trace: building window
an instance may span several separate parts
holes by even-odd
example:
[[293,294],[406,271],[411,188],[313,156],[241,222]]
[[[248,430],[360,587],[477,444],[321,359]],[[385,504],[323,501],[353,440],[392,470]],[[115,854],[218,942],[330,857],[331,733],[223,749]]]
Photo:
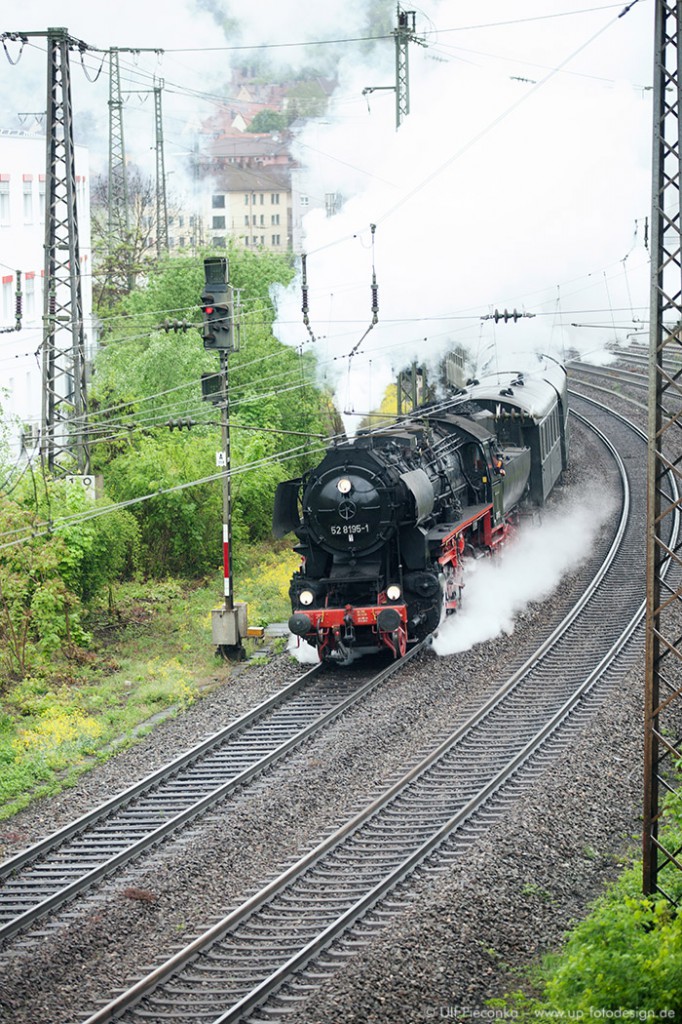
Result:
[[249,195],[247,194],[245,194],[244,199],[244,204],[248,206],[249,204]]
[[33,186],[31,181],[24,181],[23,186],[23,212],[24,224],[29,225],[33,223]]
[[258,244],[258,240],[257,236],[253,236],[252,239],[252,244],[255,246],[259,245]]
[[248,214],[244,216],[244,220],[245,226],[247,226],[248,227],[250,222],[249,220],[249,216]]
[[[28,453],[32,454],[39,440],[39,430],[37,426],[32,424],[23,424],[21,436],[21,449],[22,453]],[[31,383],[30,379],[30,375],[27,375],[27,393],[30,394]]]
[[280,215],[278,214],[274,214],[276,215],[271,215],[271,225],[274,226],[278,226],[280,223]]
[[271,244],[274,246],[279,246],[280,244],[280,235],[278,234],[273,234],[272,236],[272,240]]
[[263,205],[264,203],[264,193],[261,193],[260,196],[260,205]]
[[263,214],[261,214],[260,217],[260,226],[264,226],[265,222],[265,219]]
[[9,275],[2,278],[3,318],[6,322],[11,319],[13,315],[13,277]]
[[225,224],[226,216],[213,216],[212,221],[212,227],[214,230],[217,229],[224,230],[226,225]]
[[249,245],[249,240],[248,236],[243,236],[242,240],[245,246],[248,247]]
[[301,195],[300,198],[300,205],[303,207],[307,207],[309,204],[309,199],[308,195]]
[[226,241],[224,236],[214,236],[212,240],[212,244],[214,248],[226,248]]
[[26,274],[24,285],[24,289],[26,306],[26,314],[29,318],[35,315],[35,277],[33,273]]
[[278,193],[275,193],[271,194],[271,204],[274,205],[279,205],[280,201],[280,194]]
[[9,180],[0,180],[0,225],[6,226],[10,224],[10,205],[9,184]]
[[252,220],[253,227],[257,225],[257,215],[253,215]]
[[212,209],[225,209],[225,194],[217,194],[212,196]]

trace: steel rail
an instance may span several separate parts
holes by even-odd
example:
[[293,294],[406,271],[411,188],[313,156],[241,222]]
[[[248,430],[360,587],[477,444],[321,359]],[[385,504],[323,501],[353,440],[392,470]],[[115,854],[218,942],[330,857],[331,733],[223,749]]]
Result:
[[[183,810],[170,816],[160,825],[148,830],[144,835],[108,856],[67,884],[58,884],[52,893],[21,913],[13,916],[0,927],[0,940],[6,940],[72,899],[123,865],[128,863],[262,773],[275,762],[287,755],[352,707],[397,671],[422,649],[423,643],[410,649],[402,659],[391,664],[340,700],[335,700],[332,707],[320,715],[316,715],[302,728],[297,729],[285,741],[273,747],[264,755],[255,755],[250,765],[187,805]],[[243,735],[244,729],[262,720],[268,713],[281,707],[319,675],[320,665],[308,672],[227,727],[164,767],[49,837],[3,864],[0,876],[7,882],[13,880],[17,870],[33,864],[48,852],[60,851],[69,838],[80,837],[89,826],[100,823],[117,810],[176,776],[179,769],[194,765],[200,758],[226,744],[235,737]],[[60,863],[57,869],[63,873],[64,867]],[[8,899],[18,900],[11,892]]]
[[[580,609],[573,609],[541,647],[493,696],[429,755],[379,798],[221,921],[134,986],[88,1018],[85,1024],[100,1024],[117,1018],[182,968],[192,963],[212,945],[261,908],[267,906],[276,895],[314,866],[404,793],[407,787],[458,747],[464,737],[501,706],[501,702],[516,690],[522,678],[537,666],[577,619]],[[392,871],[387,874],[326,927],[220,1016],[210,1018],[217,1024],[240,1019],[281,985],[293,971],[297,970],[337,936],[443,843],[452,832],[490,799],[550,738],[606,671],[641,621],[644,606],[640,606],[605,655],[523,746],[451,817]],[[607,557],[590,587],[590,596],[581,598],[580,607],[585,607],[602,583],[623,539],[626,519],[630,511],[627,478],[622,460],[615,456],[623,482],[623,510],[620,523]],[[613,446],[601,436],[614,454]]]
[[315,665],[311,670],[295,680],[256,707],[250,710],[223,729],[215,733],[177,758],[141,779],[134,785],[116,795],[23,851],[0,863],[0,880],[4,879],[21,867],[58,845],[66,839],[81,832],[88,826],[106,817],[139,795],[151,789],[174,772],[196,760],[271,710],[308,683],[311,677],[320,669]]

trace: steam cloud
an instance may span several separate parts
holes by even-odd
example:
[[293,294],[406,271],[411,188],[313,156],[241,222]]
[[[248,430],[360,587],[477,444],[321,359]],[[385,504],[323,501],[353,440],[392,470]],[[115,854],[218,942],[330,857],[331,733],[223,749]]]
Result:
[[[606,13],[510,25],[508,4],[494,3],[485,11],[485,22],[506,21],[498,30],[444,33],[425,50],[412,46],[409,116],[396,133],[391,97],[371,93],[369,114],[362,88],[394,81],[390,61],[339,64],[340,82],[327,123],[308,124],[299,135],[297,156],[308,169],[309,193],[320,202],[327,193],[341,193],[346,203],[333,218],[318,208],[304,219],[311,325],[320,362],[352,429],[354,416],[379,405],[385,386],[414,359],[434,367],[445,352],[460,344],[468,351],[473,369],[527,368],[530,353],[542,351],[562,358],[570,351],[605,354],[608,343],[639,331],[646,316],[648,254],[643,246],[644,223],[649,208],[650,94],[637,85],[651,76],[641,40],[650,38],[650,26]],[[300,281],[276,295],[279,316],[275,331],[285,343],[306,348],[313,344],[302,322]],[[447,27],[481,19],[474,6],[444,2],[431,7],[432,23]],[[505,308],[535,315],[506,326],[482,318]],[[361,341],[371,322],[371,274],[374,267],[379,285],[379,321]],[[535,4],[515,6],[514,18],[538,13]],[[642,34],[637,48],[631,34],[638,28]]]
[[442,622],[434,636],[433,647],[438,655],[447,655],[462,652],[502,634],[512,634],[519,614],[530,602],[540,602],[549,598],[567,572],[578,568],[588,557],[601,528],[613,512],[613,508],[604,504],[602,495],[590,494],[544,517],[541,526],[524,525],[510,544],[504,549],[499,560],[484,559],[466,562],[465,583],[462,606],[455,615]]

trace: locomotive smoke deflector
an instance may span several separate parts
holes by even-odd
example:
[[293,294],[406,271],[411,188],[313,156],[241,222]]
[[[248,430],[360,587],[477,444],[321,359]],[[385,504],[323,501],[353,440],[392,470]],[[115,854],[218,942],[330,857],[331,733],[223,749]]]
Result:
[[433,511],[435,499],[432,483],[426,472],[420,468],[401,474],[400,478],[413,496],[415,501],[416,515],[416,524],[422,523]]
[[278,483],[276,488],[273,515],[273,535],[278,539],[282,539],[287,533],[295,531],[299,527],[301,522],[298,507],[298,495],[302,481],[300,478]]

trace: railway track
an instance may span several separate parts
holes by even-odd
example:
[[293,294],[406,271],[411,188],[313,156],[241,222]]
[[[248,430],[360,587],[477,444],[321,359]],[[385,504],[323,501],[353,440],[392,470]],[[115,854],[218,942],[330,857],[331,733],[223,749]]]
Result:
[[[430,754],[379,798],[217,924],[124,993],[89,1016],[85,1024],[102,1024],[109,1020],[217,1022],[276,1019],[300,995],[308,994],[348,940],[349,930],[391,892],[391,903],[397,902],[408,877],[427,863],[458,856],[501,812],[570,737],[571,727],[617,659],[638,656],[644,593],[643,578],[632,570],[633,558],[644,551],[645,435],[637,433],[640,449],[635,451],[632,426],[576,396],[575,408],[606,423],[617,448],[627,450],[629,471],[613,450],[622,479],[623,511],[608,557],[580,602],[530,659],[502,685],[494,695]],[[576,635],[590,639],[576,644]]]
[[261,777],[267,769],[362,700],[400,667],[398,662],[379,672],[354,673],[351,680],[313,668],[269,699],[167,765],[65,827],[0,865],[0,942],[11,938],[129,863],[250,782]]
[[[641,407],[646,408],[646,396],[648,388],[648,382],[646,374],[642,371],[625,369],[621,367],[602,367],[581,363],[571,363],[569,370],[569,382],[572,387],[585,386],[596,394],[614,395],[614,387],[621,385],[636,392],[642,392],[645,400]],[[628,401],[636,404],[635,399],[629,397]],[[575,390],[571,393],[576,394]]]

